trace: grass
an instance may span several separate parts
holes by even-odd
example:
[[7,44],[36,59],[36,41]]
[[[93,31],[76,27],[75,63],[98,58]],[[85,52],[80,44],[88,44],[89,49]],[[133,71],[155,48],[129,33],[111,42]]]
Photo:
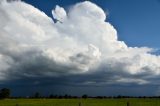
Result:
[[81,106],[127,106],[127,102],[131,103],[130,104],[129,106],[160,106],[160,99],[6,99],[4,100],[0,100],[0,106],[79,106],[79,103],[81,103]]

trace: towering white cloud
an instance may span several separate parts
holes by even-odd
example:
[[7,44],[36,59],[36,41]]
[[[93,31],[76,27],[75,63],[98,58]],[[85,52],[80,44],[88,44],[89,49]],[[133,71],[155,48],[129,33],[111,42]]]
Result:
[[[123,41],[119,41],[117,36],[117,32],[114,28],[110,23],[105,21],[106,19],[106,15],[102,9],[95,4],[88,1],[82,2],[74,5],[66,13],[65,9],[57,5],[55,9],[52,10],[53,18],[57,20],[57,22],[55,22],[49,17],[44,13],[32,6],[21,1],[17,1],[11,2],[2,1],[0,4],[0,79],[5,80],[10,78],[13,79],[27,77],[54,77],[68,75],[78,75],[82,76],[86,74],[90,74],[93,76],[99,76],[101,80],[97,80],[90,78],[86,79],[86,81],[93,81],[105,84],[110,83],[130,83],[145,84],[150,82],[155,77],[160,75],[160,56],[152,55],[151,53],[154,49],[146,47],[128,47]],[[114,77],[108,77],[108,75],[112,76]]]
[[64,10],[65,9],[57,5],[54,11],[53,9],[52,12],[54,19],[56,19],[61,22],[63,22],[65,20],[66,16],[66,11]]

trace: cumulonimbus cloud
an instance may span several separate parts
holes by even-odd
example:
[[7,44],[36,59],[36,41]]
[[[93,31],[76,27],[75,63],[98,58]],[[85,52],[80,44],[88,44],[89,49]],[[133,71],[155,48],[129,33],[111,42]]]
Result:
[[[24,77],[31,78],[48,77],[52,78],[62,76],[85,76],[85,81],[83,78],[82,84],[98,84],[121,83],[131,83],[144,84],[152,82],[154,78],[160,76],[160,56],[154,55],[152,53],[154,49],[146,47],[128,47],[123,41],[119,41],[118,38],[116,29],[106,20],[106,15],[104,11],[99,7],[95,4],[88,1],[78,3],[73,6],[67,11],[64,8],[57,5],[55,9],[52,10],[53,18],[57,21],[55,22],[43,12],[32,6],[31,5],[21,1],[16,1],[8,2],[4,0],[0,2],[0,80],[3,81],[10,79],[14,80],[24,78]],[[86,75],[91,75],[91,77],[86,78]]]

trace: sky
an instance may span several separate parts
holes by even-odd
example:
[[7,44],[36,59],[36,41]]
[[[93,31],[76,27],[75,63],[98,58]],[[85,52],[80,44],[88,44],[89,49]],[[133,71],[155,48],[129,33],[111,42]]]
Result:
[[12,95],[19,96],[28,96],[32,95],[36,92],[40,92],[42,95],[57,94],[62,94],[79,95],[87,94],[91,96],[101,95],[104,96],[123,95],[128,96],[151,96],[160,95],[160,87],[159,83],[160,79],[160,59],[159,52],[160,45],[158,42],[160,38],[159,34],[160,34],[159,28],[160,24],[159,20],[160,16],[159,12],[160,8],[160,0],[123,0],[119,1],[115,0],[93,0],[89,1],[79,0],[24,0],[2,0],[0,3],[0,87],[7,87],[12,89]]
[[[129,46],[146,46],[150,47],[159,48],[160,46],[159,42],[160,36],[160,30],[159,32],[160,22],[159,23],[160,15],[159,13],[160,9],[160,1],[158,0],[123,0],[119,1],[115,0],[90,0],[95,3],[103,9],[109,15],[107,18],[110,23],[117,29],[119,37],[120,40],[124,40]],[[52,17],[51,11],[57,4],[66,8],[66,9],[70,6],[76,3],[84,1],[85,0],[53,0],[47,0],[47,2],[43,0],[24,0],[24,1],[33,5],[43,11],[49,16]]]

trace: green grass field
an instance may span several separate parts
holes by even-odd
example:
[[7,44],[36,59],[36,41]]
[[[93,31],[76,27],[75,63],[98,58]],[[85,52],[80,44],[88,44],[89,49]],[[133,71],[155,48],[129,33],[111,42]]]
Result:
[[127,102],[131,103],[130,104],[129,106],[160,106],[160,99],[6,99],[4,100],[0,100],[0,106],[79,106],[79,103],[81,103],[81,106],[127,106]]

